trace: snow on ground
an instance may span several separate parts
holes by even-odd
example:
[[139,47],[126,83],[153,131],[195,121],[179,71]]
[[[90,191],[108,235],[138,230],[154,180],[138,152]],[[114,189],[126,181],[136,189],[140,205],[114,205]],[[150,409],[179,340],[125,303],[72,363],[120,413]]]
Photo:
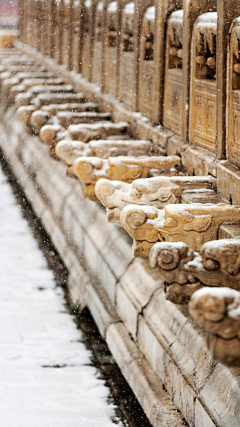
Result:
[[[113,405],[107,402],[108,390],[104,385],[103,381],[97,378],[95,368],[90,365],[90,354],[81,341],[81,332],[77,329],[73,320],[65,308],[61,289],[54,289],[53,273],[48,268],[46,261],[16,203],[10,187],[0,169],[0,264],[1,268],[0,281],[0,425],[6,427],[112,427],[117,425],[112,421],[115,414]],[[65,365],[61,368],[54,368],[53,365]]]

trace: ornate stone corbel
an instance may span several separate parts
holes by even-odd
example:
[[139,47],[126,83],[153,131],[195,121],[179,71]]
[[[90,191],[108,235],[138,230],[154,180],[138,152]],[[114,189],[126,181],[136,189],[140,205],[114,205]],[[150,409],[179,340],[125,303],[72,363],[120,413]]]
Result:
[[17,111],[18,117],[21,120],[36,134],[38,134],[43,126],[47,124],[53,124],[56,120],[55,116],[59,113],[66,112],[76,112],[80,113],[87,112],[93,112],[97,110],[97,105],[91,102],[87,103],[83,102],[84,103],[69,103],[57,104],[43,105],[41,109],[40,109],[35,105],[25,106],[19,107]]
[[[209,189],[216,189],[216,179],[210,176],[202,177],[172,176],[174,177],[161,176],[145,179],[136,179],[131,185],[120,181],[115,181],[109,182],[105,179],[101,179],[96,185],[95,191],[98,198],[107,209],[108,221],[120,224],[120,214],[123,208],[129,204],[146,205],[153,206],[159,209],[163,208],[168,204],[179,203],[181,200],[181,195],[184,190]],[[95,141],[96,145],[99,141]]]
[[87,154],[86,150],[87,150],[91,151],[88,146],[90,144],[86,144],[81,141],[66,140],[62,140],[56,144],[55,151],[57,157],[66,163],[67,166],[71,168],[71,171],[73,171],[72,165],[77,158],[82,156],[86,156]]
[[89,147],[91,148],[92,156],[94,156],[106,159],[110,157],[125,156],[133,156],[138,157],[146,155],[150,155],[154,153],[153,145],[151,141],[143,140],[139,140],[127,139],[127,136],[125,140],[124,138],[120,139],[94,140],[89,142]]
[[34,87],[41,86],[57,86],[65,84],[62,78],[49,78],[45,79],[41,78],[33,78],[35,77],[31,78],[24,79],[18,84],[12,86],[9,90],[10,95],[13,99],[14,98],[19,94],[34,89]]
[[44,105],[41,109],[34,112],[31,117],[31,125],[33,128],[35,133],[38,134],[43,126],[46,124],[52,124],[56,120],[54,116],[55,116],[59,113],[68,113],[66,112],[74,113],[97,112],[98,108],[96,104],[91,102],[85,103],[70,103],[58,104]]
[[138,140],[130,140],[109,139],[107,140],[94,140],[89,142],[88,144],[81,141],[71,140],[67,140],[61,141],[56,145],[55,150],[57,156],[67,164],[70,168],[78,157],[94,156],[98,157],[103,158],[115,157],[125,155],[132,155],[133,153],[137,156],[144,155],[151,153],[152,145],[150,141]]
[[211,241],[204,244],[199,253],[194,251],[186,244],[182,242],[165,242],[157,243],[152,247],[149,257],[150,266],[159,273],[164,278],[166,286],[166,298],[171,301],[179,304],[186,303],[192,294],[197,289],[206,286],[212,287],[216,286],[221,287],[227,283],[230,288],[240,290],[240,240],[236,239],[222,239],[224,240]]
[[134,239],[134,255],[146,258],[149,256],[149,251],[153,244],[159,241],[176,242],[182,241],[190,246],[194,250],[199,251],[202,245],[207,242],[216,239],[220,225],[227,222],[235,223],[240,221],[240,207],[224,204],[208,204],[195,203],[191,204],[182,204],[168,205],[162,210],[149,206],[130,205],[125,207],[121,212],[120,219],[123,226]]
[[168,156],[166,157],[162,156],[142,157],[123,156],[119,157],[111,157],[107,159],[103,159],[96,157],[92,157],[78,158],[74,164],[74,171],[78,178],[86,185],[90,185],[94,187],[97,181],[102,178],[106,178],[110,180],[120,180],[124,182],[131,182],[135,179],[142,177],[143,178],[147,178],[152,170],[164,171],[169,170],[174,167],[176,168],[180,167],[180,158],[176,156]]
[[[0,68],[0,73],[2,73],[6,71],[12,71],[12,70],[16,72],[21,71],[26,71],[30,69],[35,69],[39,68],[39,66],[35,61],[30,59],[26,57],[21,57],[23,58],[14,59],[10,58],[6,58],[1,61]],[[9,60],[9,61],[6,60],[10,59]]]
[[85,111],[87,112],[58,112],[57,115],[57,119],[59,123],[59,124],[65,128],[67,128],[71,125],[83,123],[89,123],[91,124],[96,122],[107,121],[111,119],[111,115],[108,113],[89,112]]
[[33,105],[28,105],[20,107],[17,110],[17,115],[18,119],[24,123],[26,127],[28,127],[30,130],[30,120],[33,112],[35,111],[36,107]]
[[18,73],[13,76],[6,79],[2,82],[2,89],[4,92],[9,90],[15,86],[21,84],[21,82],[26,81],[26,79],[30,80],[35,79],[35,83],[37,79],[39,81],[35,84],[40,84],[46,80],[48,81],[53,79],[54,78],[54,74],[50,72],[35,73],[31,73],[25,72],[27,73]]
[[199,326],[209,333],[207,340],[208,347],[213,358],[229,366],[236,367],[240,367],[240,292],[226,287],[220,288],[204,288],[197,291],[193,294],[189,303],[189,312]]
[[58,124],[54,125],[49,125],[47,124],[42,127],[40,131],[39,136],[41,140],[52,148],[54,148],[58,142],[65,139],[65,138],[68,139],[69,137],[68,131]]
[[26,78],[21,80],[18,84],[10,85],[12,86],[8,88],[8,95],[13,103],[17,95],[25,93],[30,91],[30,92],[34,91],[35,86],[36,87],[48,87],[52,88],[54,86],[58,87],[65,84],[62,78],[50,78],[47,76],[46,78],[40,77],[41,78],[36,77]]
[[71,85],[45,85],[40,85],[32,87],[30,90],[26,91],[28,92],[18,93],[15,98],[15,102],[18,108],[19,107],[25,105],[29,105],[33,103],[33,98],[40,94],[47,93],[47,94],[52,93],[56,94],[58,93],[62,95],[64,93],[72,93],[73,91],[73,86]]
[[45,80],[49,80],[53,78],[54,78],[54,74],[49,72],[21,72],[19,73],[18,73],[2,79],[1,88],[1,103],[3,99],[4,101],[4,107],[6,108],[14,102],[14,98],[15,98],[12,94],[11,89],[17,85],[21,84],[24,80],[29,79],[33,79],[44,82]]
[[[84,103],[83,105],[82,112],[75,112],[71,111],[71,107],[69,103],[69,111],[61,111],[57,112],[55,116],[50,116],[49,112],[42,110],[38,110],[33,113],[30,120],[30,124],[35,134],[39,134],[41,127],[47,123],[50,124],[50,119],[55,126],[57,123],[61,126],[66,129],[70,125],[74,123],[93,123],[97,121],[101,121],[110,120],[110,114],[106,113],[98,113],[94,111],[88,111],[88,106],[86,106],[86,110],[84,112]],[[92,108],[92,106],[89,107]]]
[[36,106],[39,108],[44,106],[48,106],[52,104],[64,104],[69,103],[73,104],[74,103],[81,103],[85,102],[85,97],[82,92],[77,93],[73,93],[71,92],[69,93],[42,93],[36,96],[35,101]]
[[69,131],[71,139],[76,140],[80,140],[83,142],[88,142],[92,140],[102,139],[106,139],[108,137],[112,135],[126,135],[129,129],[129,124],[125,122],[114,123],[110,122],[90,124],[85,124],[73,125],[69,126]]
[[[101,135],[107,136],[114,135],[120,135],[125,132],[128,127],[128,123],[114,123],[106,121],[105,115],[101,115],[99,112],[99,121],[96,123],[91,123],[91,115],[89,118],[90,123],[87,123],[87,114],[94,114],[94,118],[93,122],[97,118],[96,113],[82,113],[82,116],[85,123],[74,125],[70,125],[67,130],[62,126],[60,124],[58,120],[56,120],[56,124],[43,126],[40,131],[40,139],[51,147],[55,147],[57,143],[63,139],[78,140],[83,142],[87,142],[93,138],[100,139]],[[80,139],[74,138],[76,134],[82,135]],[[72,128],[76,128],[76,133],[72,132]]]

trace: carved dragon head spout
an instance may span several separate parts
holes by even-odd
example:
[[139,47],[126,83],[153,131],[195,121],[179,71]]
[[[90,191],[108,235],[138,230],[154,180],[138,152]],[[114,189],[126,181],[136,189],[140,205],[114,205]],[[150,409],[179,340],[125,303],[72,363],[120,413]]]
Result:
[[180,159],[176,156],[143,156],[139,157],[129,156],[121,156],[117,157],[110,157],[107,159],[102,159],[98,157],[86,157],[78,158],[74,164],[74,170],[79,179],[86,184],[96,184],[102,177],[113,181],[117,180],[129,183],[140,177],[145,178],[149,177],[151,170],[155,169],[160,171],[160,172],[169,170],[174,166],[180,167]]
[[[156,243],[151,249],[149,257],[150,267],[157,271],[158,271],[165,280],[166,299],[177,304],[184,304],[188,302],[191,295],[198,289],[203,286],[195,276],[194,273],[195,268],[199,269],[201,265],[201,259],[198,253],[194,252],[188,245],[182,242],[176,242],[172,243],[164,242]],[[193,268],[188,268],[191,263]]]
[[119,181],[115,181],[109,182],[108,180],[104,179],[99,180],[96,185],[95,190],[97,197],[106,208],[107,212],[108,221],[113,222],[120,226],[120,213],[124,207],[130,204],[147,205],[162,208],[168,203],[177,203],[181,192],[179,186],[172,183],[170,177],[154,177],[156,178],[137,179],[130,184]]
[[117,225],[121,226],[120,219],[120,214],[122,209],[125,205],[122,199],[121,195],[124,193],[128,194],[129,184],[125,183],[121,181],[111,181],[107,179],[102,178],[96,183],[95,188],[95,193],[97,197],[106,208],[106,212],[108,221],[116,224]]
[[240,366],[240,292],[226,287],[220,288],[204,288],[197,291],[192,295],[189,305],[189,310],[191,315],[198,325],[210,334],[207,340],[208,347],[211,353],[213,358],[229,366]]
[[55,152],[58,158],[65,162],[68,166],[72,166],[75,160],[79,157],[84,155],[86,151],[87,145],[81,141],[76,141],[66,139],[59,142],[57,144],[55,148]]
[[213,241],[205,243],[202,247],[200,252],[203,259],[203,264],[204,268],[210,272],[213,271],[220,271],[223,279],[231,283],[231,287],[240,290],[240,239],[224,239],[220,241]]
[[[141,251],[141,256],[148,257],[150,247],[159,241],[166,242],[177,242],[181,241],[185,243],[194,250],[199,251],[204,243],[217,239],[218,228],[225,222],[238,222],[240,219],[240,207],[222,204],[209,204],[193,203],[191,204],[174,204],[168,205],[162,210],[157,209],[149,206],[130,205],[125,207],[120,215],[120,219],[123,226],[134,239],[135,249],[144,242],[148,242],[147,246],[148,248],[145,253]],[[135,211],[142,212],[142,216],[146,217],[145,224],[133,225],[129,218],[133,215]],[[148,216],[151,209],[154,213],[155,217]],[[136,250],[135,256],[140,256]]]
[[166,287],[166,298],[177,304],[186,303],[192,294],[197,289],[203,287],[213,287],[215,286],[222,287],[225,282],[229,287],[240,291],[240,240],[236,239],[224,239],[215,241],[208,242],[203,245],[199,253],[194,251],[187,245],[181,242],[163,242],[155,244],[152,248],[149,256],[150,266],[155,270],[159,271],[160,275],[165,279]]

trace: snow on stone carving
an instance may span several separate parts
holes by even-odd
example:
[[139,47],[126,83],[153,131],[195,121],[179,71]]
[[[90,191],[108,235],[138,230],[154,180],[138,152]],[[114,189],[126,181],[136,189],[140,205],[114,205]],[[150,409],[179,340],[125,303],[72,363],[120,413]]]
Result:
[[228,222],[234,223],[240,221],[240,208],[225,204],[208,204],[194,203],[192,204],[184,204],[168,205],[162,210],[147,206],[130,205],[125,207],[120,215],[120,219],[123,226],[134,239],[134,250],[135,256],[140,256],[146,258],[149,256],[149,252],[154,243],[159,241],[176,242],[182,241],[190,246],[194,250],[199,251],[202,245],[206,242],[216,239],[219,228],[221,224]]
[[153,206],[159,209],[163,208],[168,204],[179,203],[183,190],[198,189],[202,189],[215,188],[216,184],[214,177],[197,177],[177,176],[173,177],[167,176],[161,176],[136,180],[131,184],[129,184],[118,181],[108,182],[105,178],[98,181],[95,188],[96,195],[101,202],[107,209],[107,216],[109,221],[120,225],[120,214],[123,208],[129,204],[146,205]]
[[226,287],[221,288],[204,288],[197,291],[192,295],[189,305],[190,314],[199,326],[209,333],[207,340],[208,347],[213,358],[229,366],[240,366],[240,292]]
[[129,183],[138,178],[145,178],[149,177],[150,171],[154,169],[159,171],[170,170],[171,168],[180,166],[180,158],[176,156],[158,156],[144,157],[123,156],[119,157],[111,157],[107,159],[101,159],[97,157],[92,157],[78,158],[74,164],[74,170],[79,179],[86,185],[90,185],[94,188],[97,181],[102,178],[106,178],[110,180],[120,180],[124,182],[129,182]]
[[157,243],[152,247],[149,257],[150,266],[155,270],[159,272],[164,279],[166,284],[166,298],[175,303],[186,303],[192,294],[197,289],[206,286],[213,287],[217,286],[219,287],[226,286],[240,291],[240,240],[236,239],[222,239],[224,240],[211,241],[204,244],[201,248],[199,253],[192,250],[187,244],[180,242],[165,242]]

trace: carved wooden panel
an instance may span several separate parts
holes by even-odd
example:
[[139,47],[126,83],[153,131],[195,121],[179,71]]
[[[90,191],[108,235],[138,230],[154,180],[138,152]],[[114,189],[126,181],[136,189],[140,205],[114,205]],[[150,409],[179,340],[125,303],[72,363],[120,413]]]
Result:
[[139,82],[139,111],[151,119],[152,117],[153,101],[152,103],[153,98],[152,94],[153,88],[154,59],[154,47],[155,13],[155,7],[153,6],[147,9],[144,15],[142,26],[141,34],[140,49],[140,59]]
[[166,61],[165,70],[164,97],[163,123],[165,127],[173,131],[178,135],[182,135],[182,107],[183,85],[182,62],[183,21],[183,9],[172,13],[168,21],[167,36]]
[[196,22],[193,32],[192,57],[191,90],[190,112],[191,116],[190,129],[190,142],[206,149],[212,152],[216,152],[216,99],[217,95],[216,80],[216,44],[217,22],[217,13],[211,12],[200,16]]

